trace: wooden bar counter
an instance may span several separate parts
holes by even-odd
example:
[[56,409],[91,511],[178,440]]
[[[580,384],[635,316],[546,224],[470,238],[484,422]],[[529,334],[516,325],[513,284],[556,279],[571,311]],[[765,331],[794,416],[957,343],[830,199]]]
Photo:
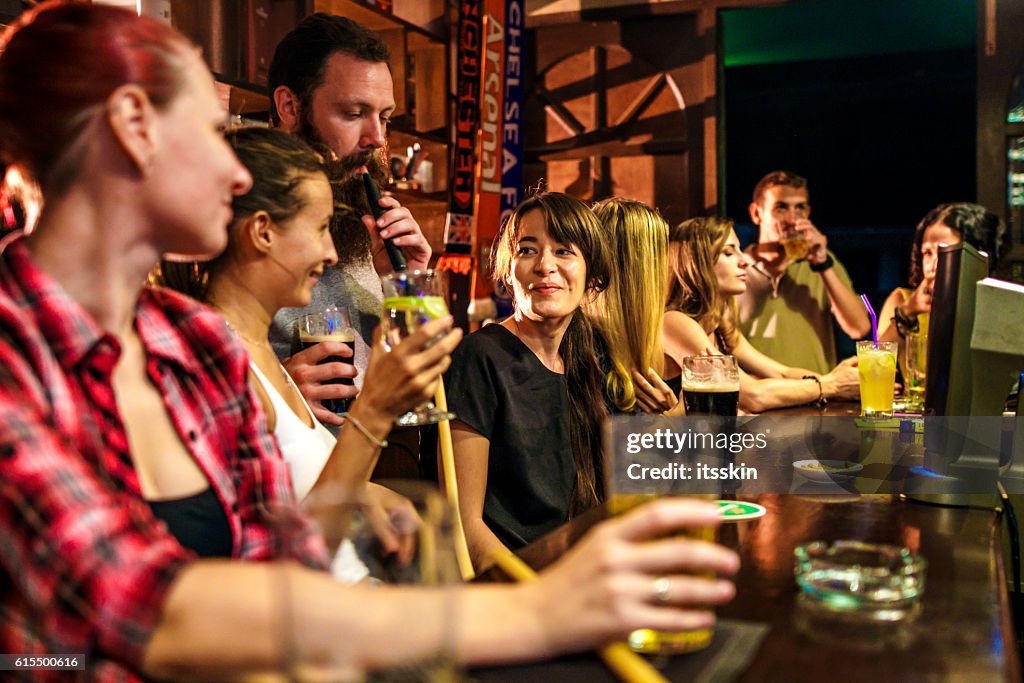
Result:
[[[794,493],[739,497],[765,505],[768,514],[752,521],[723,524],[718,541],[735,549],[742,557],[735,600],[717,611],[721,620],[767,625],[767,630],[748,666],[736,678],[714,680],[812,682],[844,682],[1021,681],[1004,575],[996,495],[992,497],[993,508],[946,508],[909,501],[895,495],[807,495]],[[906,546],[929,561],[919,617],[901,625],[851,629],[816,620],[798,602],[793,553],[795,547],[813,540],[851,539]],[[553,680],[614,681],[595,656],[587,655],[527,666],[496,668],[472,673],[481,681]],[[520,551],[521,558],[538,570],[557,559],[604,514],[598,509],[580,517]],[[661,663],[669,680],[692,680],[694,671],[684,666],[688,654]],[[824,414],[850,414],[841,404]],[[500,580],[494,569],[481,577]]]

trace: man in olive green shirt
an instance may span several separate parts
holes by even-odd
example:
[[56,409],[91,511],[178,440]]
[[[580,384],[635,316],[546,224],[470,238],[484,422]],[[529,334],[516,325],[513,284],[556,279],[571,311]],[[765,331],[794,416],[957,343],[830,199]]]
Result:
[[[742,331],[754,347],[780,363],[825,374],[837,363],[832,317],[847,334],[857,340],[870,332],[870,321],[844,267],[827,248],[827,239],[809,219],[810,209],[807,180],[787,171],[775,171],[765,176],[756,186],[750,209],[751,218],[759,228],[759,241],[746,249],[749,258],[747,291],[738,298]],[[797,242],[789,257],[783,246],[783,239]]]

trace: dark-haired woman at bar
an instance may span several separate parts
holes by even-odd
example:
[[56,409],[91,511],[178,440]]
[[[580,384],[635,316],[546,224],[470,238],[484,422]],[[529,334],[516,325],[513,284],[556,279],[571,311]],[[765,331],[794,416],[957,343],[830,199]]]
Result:
[[501,323],[487,326],[466,338],[454,355],[445,379],[450,405],[458,420],[453,423],[453,442],[463,524],[473,561],[478,567],[490,552],[501,545],[519,548],[603,500],[600,429],[605,413],[602,390],[603,379],[595,356],[592,326],[581,309],[584,300],[603,290],[610,276],[609,255],[599,221],[587,205],[565,194],[550,192],[529,197],[513,212],[494,245],[493,277],[507,287],[513,296],[514,314]]
[[740,367],[740,408],[745,411],[755,413],[775,408],[812,403],[823,398],[856,398],[859,394],[859,381],[856,368],[852,361],[844,361],[828,374],[818,376],[808,370],[784,366],[754,349],[737,328],[734,297],[746,290],[746,258],[741,250],[730,220],[711,217],[690,219],[676,226],[670,231],[670,260],[672,276],[666,313],[664,342],[669,376],[679,377],[682,359],[687,356],[709,354],[734,355]]
[[900,287],[894,290],[885,301],[879,320],[879,339],[902,342],[907,334],[922,331],[926,334],[940,247],[966,242],[988,254],[990,274],[996,269],[1000,259],[1010,248],[1011,235],[1000,218],[980,205],[968,203],[945,203],[931,210],[919,223],[914,234],[908,288]]
[[[435,654],[440,635],[428,628],[409,628],[408,615],[442,609],[446,597],[438,591],[339,585],[324,572],[327,556],[322,541],[300,517],[285,543],[266,512],[293,499],[284,465],[248,379],[248,355],[217,313],[175,293],[141,286],[163,254],[216,254],[225,248],[232,197],[247,192],[251,180],[220,132],[226,116],[209,73],[192,45],[163,23],[106,5],[45,3],[27,13],[0,38],[0,155],[27,170],[42,189],[45,204],[33,234],[4,241],[0,261],[0,535],[4,539],[0,570],[7,580],[0,598],[0,652],[85,655],[85,678],[106,680],[239,678],[297,667],[329,670],[343,650],[350,666],[367,670]],[[714,618],[701,607],[730,599],[732,585],[688,576],[697,572],[735,572],[736,555],[714,545],[667,537],[684,526],[714,524],[714,507],[666,500],[600,526],[536,582],[515,586],[474,586],[460,592],[452,645],[456,658],[469,662],[509,662],[595,647],[641,626],[680,631],[708,626]],[[210,525],[228,528],[211,550],[218,558],[201,558],[156,518],[148,502],[186,497],[199,493]],[[418,350],[439,333],[443,338],[420,355],[423,366],[405,368],[428,397],[458,335],[442,336],[450,318],[428,323],[404,342]],[[288,623],[301,625],[301,638],[282,638]],[[620,564],[606,561],[612,547]]]

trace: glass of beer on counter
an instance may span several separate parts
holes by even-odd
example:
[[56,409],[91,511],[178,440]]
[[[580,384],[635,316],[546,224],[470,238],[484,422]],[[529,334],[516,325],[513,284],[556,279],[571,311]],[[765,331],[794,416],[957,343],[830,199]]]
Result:
[[700,415],[736,416],[738,412],[739,378],[739,370],[734,356],[705,355],[685,357],[682,364],[682,393],[687,416]]
[[911,333],[906,336],[904,353],[906,372],[903,373],[906,393],[911,409],[918,412],[923,411],[925,400],[925,390],[927,371],[927,354],[928,336],[926,332]]
[[[336,306],[330,306],[322,310],[302,316],[297,322],[300,347],[304,350],[323,342],[338,342],[346,345],[355,352],[355,334],[345,310]],[[347,413],[352,398],[326,399],[321,402],[326,409],[337,414]],[[332,355],[323,358],[316,364],[339,363],[352,365],[354,360],[352,355],[347,357]],[[354,385],[352,378],[335,378],[323,381],[324,384]]]

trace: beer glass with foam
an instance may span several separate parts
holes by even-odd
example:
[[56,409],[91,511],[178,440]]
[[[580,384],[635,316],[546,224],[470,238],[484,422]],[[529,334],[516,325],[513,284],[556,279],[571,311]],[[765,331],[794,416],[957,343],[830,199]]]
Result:
[[[337,342],[345,344],[354,352],[355,342],[355,334],[345,310],[336,306],[331,306],[322,310],[302,316],[297,322],[300,347],[304,350],[323,342]],[[326,409],[339,414],[347,412],[352,398],[326,399],[321,402]],[[318,365],[334,362],[353,365],[354,356],[345,357],[332,354],[318,361]],[[354,385],[354,381],[350,378],[336,378],[323,381],[324,384]]]
[[738,412],[739,378],[739,369],[734,356],[703,355],[683,358],[682,369],[682,392],[687,416],[699,415],[736,416]]

